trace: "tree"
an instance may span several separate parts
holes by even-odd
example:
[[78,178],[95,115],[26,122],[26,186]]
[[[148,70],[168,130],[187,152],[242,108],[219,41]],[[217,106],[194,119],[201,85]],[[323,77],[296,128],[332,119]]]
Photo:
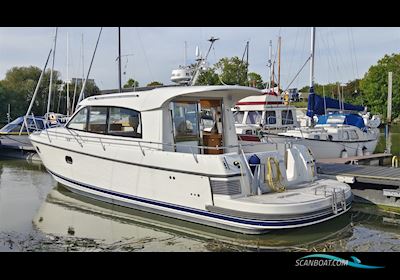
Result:
[[[1,83],[4,91],[3,96],[6,96],[5,104],[1,104],[0,113],[7,109],[7,104],[11,104],[12,111],[11,112],[11,118],[13,119],[25,114],[33,95],[42,70],[40,68],[33,66],[27,67],[14,67],[7,71],[5,78]],[[36,115],[43,115],[47,109],[47,105],[50,76],[50,69],[43,74],[43,78],[33,105],[32,112]],[[53,78],[52,97],[51,104],[53,109],[57,94],[55,93],[57,88],[63,83],[59,78],[60,74],[56,69],[53,73]]]
[[139,87],[139,82],[131,78],[124,84],[123,88],[128,88]]
[[258,74],[254,72],[250,72],[249,74],[248,72],[248,78],[249,86],[254,86],[259,89],[263,89],[265,88],[261,75]]
[[214,68],[210,68],[205,71],[201,72],[197,81],[196,85],[221,85],[220,79],[216,73]]
[[[250,81],[256,81],[256,87],[260,89],[264,87],[262,79],[260,75],[256,73],[252,72],[247,75],[248,65],[247,63],[242,62],[237,56],[229,58],[222,58],[212,67],[207,70],[202,72],[199,77],[196,85],[219,85],[223,84],[248,86]],[[217,72],[220,73],[218,76]]]
[[153,82],[147,84],[148,87],[152,87],[163,86],[163,83],[157,81],[153,81]]
[[215,65],[216,70],[220,70],[221,74],[220,77],[223,83],[231,85],[243,85],[241,86],[247,85],[247,72],[248,64],[242,62],[237,56],[230,58],[223,58],[217,63]]
[[372,113],[381,114],[386,117],[387,111],[388,76],[388,72],[393,72],[393,80],[392,116],[394,118],[400,116],[400,95],[398,94],[400,90],[400,54],[393,54],[391,55],[386,55],[374,65],[370,67],[368,71],[364,76],[360,83],[360,87],[365,103],[371,111]]

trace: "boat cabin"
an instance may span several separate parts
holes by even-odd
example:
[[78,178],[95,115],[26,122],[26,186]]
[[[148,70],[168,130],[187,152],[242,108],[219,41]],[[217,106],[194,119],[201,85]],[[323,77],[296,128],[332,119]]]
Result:
[[254,130],[260,129],[283,130],[292,128],[298,126],[296,118],[296,107],[285,105],[281,97],[274,93],[269,92],[262,95],[248,97],[241,100],[236,104],[233,110],[237,134],[254,134]]
[[[25,125],[22,131],[23,134],[26,134],[37,130],[41,130],[45,128],[45,119],[42,117],[34,117],[31,116],[27,117],[27,123],[28,129]],[[24,122],[24,116],[22,116],[17,118],[11,122],[0,129],[0,134],[19,134],[21,130],[22,126]]]
[[191,87],[172,87],[156,88],[152,90],[139,92],[114,94],[89,97],[81,102],[78,109],[66,126],[67,128],[89,133],[102,134],[108,138],[118,139],[122,137],[126,140],[130,138],[136,141],[146,143],[167,151],[198,154],[220,154],[238,150],[229,146],[237,145],[237,137],[231,108],[241,99],[247,96],[261,94],[259,90],[253,88],[237,86],[193,86]]

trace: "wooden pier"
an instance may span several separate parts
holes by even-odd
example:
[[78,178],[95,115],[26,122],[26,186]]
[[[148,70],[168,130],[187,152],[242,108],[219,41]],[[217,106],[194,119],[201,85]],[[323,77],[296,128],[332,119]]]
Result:
[[338,180],[339,181],[351,184],[353,194],[355,195],[355,200],[359,202],[363,202],[399,208],[400,206],[400,168],[398,168],[387,166],[378,166],[358,165],[338,163],[327,163],[317,162],[317,171],[319,176]]
[[342,158],[336,158],[322,159],[316,160],[320,163],[331,163],[350,164],[354,164],[373,165],[379,165],[381,166],[385,164],[385,162],[390,162],[391,158],[392,159],[393,155],[389,153],[379,153],[375,154]]

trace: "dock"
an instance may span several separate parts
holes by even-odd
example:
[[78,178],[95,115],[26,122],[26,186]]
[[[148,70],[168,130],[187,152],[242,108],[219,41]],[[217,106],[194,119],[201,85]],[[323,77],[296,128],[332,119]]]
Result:
[[379,166],[359,165],[339,163],[329,163],[317,162],[317,172],[322,177],[334,179],[351,185],[353,193],[356,197],[355,201],[369,203],[393,207],[400,207],[400,168],[398,168],[387,166]]
[[389,153],[376,153],[376,154],[357,156],[342,158],[338,158],[320,159],[316,160],[320,163],[330,163],[351,164],[357,164],[370,165],[381,165],[379,166],[385,165],[386,162],[390,162],[391,158],[392,160],[393,155]]

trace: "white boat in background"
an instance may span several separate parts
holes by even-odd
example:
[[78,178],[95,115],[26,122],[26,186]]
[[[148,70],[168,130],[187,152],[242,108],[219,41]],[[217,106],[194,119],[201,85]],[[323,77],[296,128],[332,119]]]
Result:
[[316,160],[317,159],[340,158],[368,155],[373,153],[378,143],[379,131],[378,127],[380,120],[376,117],[369,119],[368,115],[335,113],[319,116],[317,124],[313,127],[301,127],[290,130],[274,135],[270,134],[266,136],[269,140],[275,143],[285,143],[291,141],[297,144],[305,145],[310,148]]
[[[344,103],[342,97],[338,100],[324,96],[320,96],[314,93],[314,58],[315,36],[315,27],[311,31],[310,93],[308,99],[307,116],[300,117],[301,123],[309,126],[302,127],[298,125],[277,133],[273,133],[268,127],[256,125],[259,130],[249,134],[263,135],[263,137],[248,137],[244,140],[251,141],[267,141],[273,143],[293,143],[304,145],[310,149],[316,159],[343,158],[351,156],[360,156],[372,154],[377,146],[379,135],[379,128],[380,120],[378,116],[370,116],[365,107]],[[265,122],[268,116],[259,114],[260,123]],[[287,111],[282,111],[282,116],[284,112],[289,116],[292,112]],[[314,119],[318,120],[314,126]],[[286,121],[292,121],[290,117]]]
[[[262,93],[258,89],[236,86],[193,86],[189,87],[168,87],[139,92],[113,94],[90,97],[80,102],[79,107],[65,127],[52,128],[31,134],[30,139],[48,171],[55,179],[72,191],[100,200],[123,206],[197,223],[243,233],[260,234],[272,229],[295,228],[319,223],[336,217],[349,210],[353,196],[349,185],[333,180],[318,179],[314,159],[306,147],[299,145],[252,143],[248,145],[238,145],[233,116],[231,108],[242,98]],[[212,116],[214,126],[204,125],[205,116]]]
[[[11,146],[15,145],[20,146],[30,146],[31,144],[28,135],[33,132],[42,130],[48,127],[52,127],[64,125],[68,119],[66,117],[60,114],[50,113],[49,115],[41,116],[22,116],[17,118],[0,129],[0,143],[5,146]],[[26,119],[25,124],[24,119]]]
[[270,90],[266,89],[262,91],[263,95],[250,96],[243,99],[238,102],[233,109],[236,131],[238,135],[239,139],[246,140],[253,139],[256,141],[261,131],[266,131],[269,133],[277,133],[286,131],[288,129],[294,128],[299,125],[296,118],[296,107],[285,105],[281,97],[278,95],[277,90]]

